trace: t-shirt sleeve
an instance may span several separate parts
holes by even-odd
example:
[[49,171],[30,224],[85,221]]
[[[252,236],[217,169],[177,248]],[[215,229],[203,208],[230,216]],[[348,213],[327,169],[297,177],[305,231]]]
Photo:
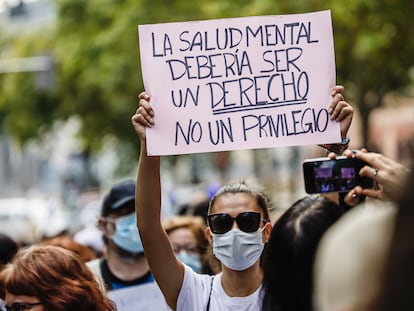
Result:
[[189,267],[185,265],[185,269],[183,283],[178,296],[177,305],[177,311],[191,311],[198,310],[202,311],[206,308],[211,289],[212,277],[208,275],[203,274],[199,274],[195,272]]

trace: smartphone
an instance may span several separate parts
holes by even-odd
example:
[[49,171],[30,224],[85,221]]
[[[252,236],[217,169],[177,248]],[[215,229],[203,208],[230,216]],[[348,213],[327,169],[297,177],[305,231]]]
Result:
[[367,164],[363,161],[358,159],[340,156],[335,159],[322,158],[305,159],[303,163],[303,170],[305,186],[305,191],[310,194],[318,193],[341,192],[348,192],[358,185],[364,188],[373,188],[373,180],[367,177],[363,177],[359,175],[360,169]]

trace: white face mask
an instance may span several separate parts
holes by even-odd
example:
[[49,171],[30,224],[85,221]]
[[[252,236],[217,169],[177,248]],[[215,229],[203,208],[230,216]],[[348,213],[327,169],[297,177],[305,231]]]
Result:
[[178,259],[183,263],[192,268],[193,271],[200,273],[201,271],[201,266],[200,255],[198,254],[190,253],[186,251],[183,250],[176,254],[177,259]]
[[255,232],[251,233],[247,233],[237,229],[233,229],[223,234],[216,234],[212,233],[213,241],[213,252],[217,259],[221,261],[225,266],[233,270],[242,271],[252,266],[259,258],[264,248],[264,244],[262,241],[262,232],[266,226],[261,229],[259,229]]
[[136,217],[134,212],[130,214],[117,218],[115,222],[116,224],[116,230],[114,235],[110,237],[118,247],[129,252],[134,253],[140,253],[144,252],[143,246],[140,237],[136,223]]

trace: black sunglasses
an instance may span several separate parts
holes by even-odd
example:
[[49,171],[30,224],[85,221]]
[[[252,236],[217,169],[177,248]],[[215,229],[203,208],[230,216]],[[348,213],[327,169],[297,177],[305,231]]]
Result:
[[33,307],[37,305],[41,305],[42,303],[40,302],[36,302],[38,303],[14,303],[10,306],[5,306],[6,311],[22,311],[29,310]]
[[235,220],[240,230],[247,233],[251,233],[257,231],[259,228],[261,220],[266,224],[267,220],[262,219],[259,212],[242,212],[237,215],[237,217],[233,218],[228,214],[224,213],[212,214],[207,216],[209,226],[212,232],[216,234],[223,234],[231,230],[233,226],[234,220]]

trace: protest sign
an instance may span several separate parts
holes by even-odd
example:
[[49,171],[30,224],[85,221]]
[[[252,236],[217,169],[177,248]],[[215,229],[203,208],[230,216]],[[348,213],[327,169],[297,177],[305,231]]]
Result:
[[110,291],[108,293],[109,298],[115,303],[118,311],[151,311],[153,310],[166,311],[170,310],[167,305],[161,291],[155,282],[151,283],[123,288],[121,289]]
[[331,94],[335,83],[335,63],[332,24],[330,10],[310,13],[273,16],[261,16],[145,25],[138,26],[142,72],[145,90],[150,94],[155,116],[155,126],[147,129],[147,149],[149,155],[164,155],[285,146],[341,142],[339,124],[329,120],[328,107],[332,99]]

